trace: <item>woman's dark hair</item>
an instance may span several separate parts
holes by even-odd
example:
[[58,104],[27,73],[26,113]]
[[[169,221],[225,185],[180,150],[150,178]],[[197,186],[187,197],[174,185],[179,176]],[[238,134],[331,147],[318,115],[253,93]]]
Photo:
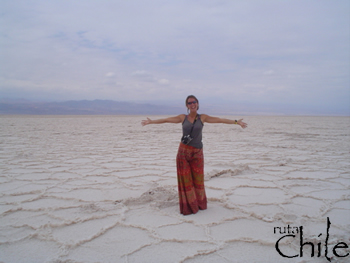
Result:
[[185,103],[187,108],[188,99],[192,98],[196,100],[197,102],[197,110],[199,110],[199,102],[197,98],[193,95],[189,95],[186,99]]

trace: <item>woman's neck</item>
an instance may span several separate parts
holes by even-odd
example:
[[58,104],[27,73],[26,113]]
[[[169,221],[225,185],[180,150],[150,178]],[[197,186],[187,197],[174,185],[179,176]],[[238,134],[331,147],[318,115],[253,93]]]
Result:
[[197,112],[190,112],[189,115],[190,117],[195,118],[197,116]]

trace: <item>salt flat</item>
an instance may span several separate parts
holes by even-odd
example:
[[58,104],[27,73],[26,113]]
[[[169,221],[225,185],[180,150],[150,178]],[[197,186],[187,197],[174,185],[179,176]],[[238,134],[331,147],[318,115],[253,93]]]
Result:
[[[219,124],[205,124],[203,134],[206,187],[209,209],[190,216],[183,216],[179,213],[175,159],[181,134],[181,124],[150,125],[143,128],[140,123],[144,116],[0,116],[0,262],[247,262],[337,262],[349,262],[350,256],[343,257],[350,251],[343,244],[350,246],[350,117],[288,117],[256,116],[243,118],[250,125],[244,131],[239,126]],[[278,230],[296,227],[299,231],[303,226],[303,241],[314,243],[315,255],[311,258],[311,245],[307,244],[303,247],[304,256],[300,257],[300,233],[294,233],[295,237],[285,237],[279,244],[280,251],[287,256],[298,255],[293,258],[282,257],[276,249],[276,242],[285,235]],[[336,250],[336,256],[333,249],[339,242],[343,242]],[[319,257],[317,251],[319,242],[321,248]],[[326,240],[328,251],[325,255]]]

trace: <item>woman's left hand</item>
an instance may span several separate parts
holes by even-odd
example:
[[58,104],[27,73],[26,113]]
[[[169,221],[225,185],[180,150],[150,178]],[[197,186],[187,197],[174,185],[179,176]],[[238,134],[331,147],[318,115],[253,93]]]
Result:
[[241,119],[237,121],[237,124],[241,126],[242,128],[246,128],[247,126],[247,124],[242,121],[244,119]]

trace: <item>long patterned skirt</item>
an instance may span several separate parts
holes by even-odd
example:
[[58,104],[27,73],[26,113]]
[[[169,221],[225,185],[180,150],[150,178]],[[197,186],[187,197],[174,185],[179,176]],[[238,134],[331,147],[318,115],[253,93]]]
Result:
[[197,149],[197,148],[180,143],[176,160],[177,160],[177,171],[178,187],[179,197],[180,213],[184,215],[194,214],[198,212],[199,209],[203,210],[207,208],[207,200],[205,192],[204,183],[204,162],[203,149]]

